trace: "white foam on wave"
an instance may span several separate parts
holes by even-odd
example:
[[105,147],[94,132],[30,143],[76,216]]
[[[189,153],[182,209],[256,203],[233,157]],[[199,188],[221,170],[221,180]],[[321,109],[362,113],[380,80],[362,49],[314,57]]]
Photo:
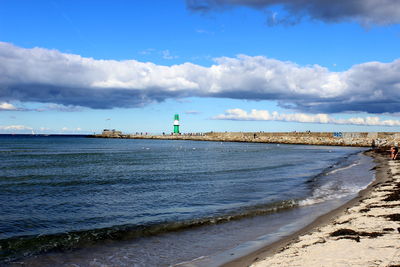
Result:
[[196,262],[204,260],[210,257],[205,256],[201,256],[199,257],[198,257],[192,260],[188,261],[181,262],[176,264],[171,265],[168,267],[174,267],[183,266],[187,267],[192,266],[196,266]]
[[327,175],[336,173],[342,171],[349,169],[356,166],[360,164],[360,162],[358,161],[350,165],[340,168],[335,169],[325,174]]
[[354,194],[365,188],[365,187],[354,186],[350,186],[338,187],[332,184],[327,184],[323,186],[314,190],[313,195],[309,198],[299,201],[298,204],[300,206],[306,206],[320,203],[331,200],[338,199]]
[[325,175],[327,182],[314,189],[311,196],[305,199],[298,202],[298,206],[306,206],[321,203],[327,201],[338,199],[356,194],[360,191],[364,189],[371,183],[372,183],[373,179],[368,182],[363,179],[361,181],[360,178],[368,174],[358,168],[366,169],[368,165],[364,166],[366,163],[364,159],[359,159],[347,166],[341,167],[333,170],[329,172]]

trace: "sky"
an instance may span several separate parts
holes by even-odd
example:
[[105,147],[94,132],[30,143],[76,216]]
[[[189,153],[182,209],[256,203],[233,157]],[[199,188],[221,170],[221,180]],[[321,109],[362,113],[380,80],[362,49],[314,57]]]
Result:
[[400,132],[400,0],[297,0],[158,0],[154,1],[102,0],[0,0],[0,133],[86,134],[99,133],[104,129],[116,129],[128,133],[142,132],[157,133],[172,131],[174,114],[180,114],[181,131],[185,133],[217,131],[319,131],[342,132],[381,131]]

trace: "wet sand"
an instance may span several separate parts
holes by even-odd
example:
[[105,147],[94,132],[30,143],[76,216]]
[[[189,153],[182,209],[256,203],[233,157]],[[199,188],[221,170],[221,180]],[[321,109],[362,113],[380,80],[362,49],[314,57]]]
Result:
[[400,266],[400,161],[389,161],[387,154],[372,152],[366,152],[374,157],[377,164],[376,169],[376,179],[354,199],[342,206],[319,218],[310,225],[286,238],[272,244],[249,255],[230,262],[224,265],[229,267],[244,266],[260,267],[267,266],[305,266],[309,267],[316,266]]

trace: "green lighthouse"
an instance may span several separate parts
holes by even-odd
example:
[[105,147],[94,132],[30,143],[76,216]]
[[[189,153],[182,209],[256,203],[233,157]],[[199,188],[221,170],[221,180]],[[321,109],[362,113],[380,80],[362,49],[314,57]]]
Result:
[[174,116],[174,124],[173,122],[174,128],[174,134],[179,134],[179,116],[180,115],[176,114]]

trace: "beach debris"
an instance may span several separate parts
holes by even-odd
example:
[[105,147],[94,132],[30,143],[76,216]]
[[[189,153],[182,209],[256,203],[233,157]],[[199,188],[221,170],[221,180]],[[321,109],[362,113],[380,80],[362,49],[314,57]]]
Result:
[[369,211],[371,210],[368,208],[363,208],[365,209],[360,209],[359,212],[364,213],[368,212]]
[[375,238],[383,235],[383,233],[377,232],[358,232],[354,230],[343,228],[345,229],[340,229],[335,231],[330,234],[331,237],[338,237],[338,241],[340,239],[349,239],[353,240],[357,242],[360,242],[360,237],[366,237]]
[[367,207],[372,208],[396,208],[400,206],[396,204],[391,205],[393,204],[388,204],[390,205],[370,205]]
[[330,234],[333,237],[337,236],[350,235],[357,235],[359,234],[355,231],[350,229],[340,229]]
[[318,237],[318,240],[314,242],[309,244],[305,244],[302,246],[300,247],[303,248],[304,248],[318,244],[322,244],[327,242],[326,241],[325,238],[320,237],[319,239]]
[[387,202],[388,201],[399,201],[400,199],[400,190],[398,190],[390,194],[384,199],[383,200]]
[[400,214],[390,214],[389,215],[385,215],[383,216],[393,221],[400,221]]
[[384,228],[383,231],[393,231],[396,229],[392,228]]
[[336,221],[335,220],[334,225],[339,224],[346,224],[350,222],[352,220],[350,219],[342,221]]

